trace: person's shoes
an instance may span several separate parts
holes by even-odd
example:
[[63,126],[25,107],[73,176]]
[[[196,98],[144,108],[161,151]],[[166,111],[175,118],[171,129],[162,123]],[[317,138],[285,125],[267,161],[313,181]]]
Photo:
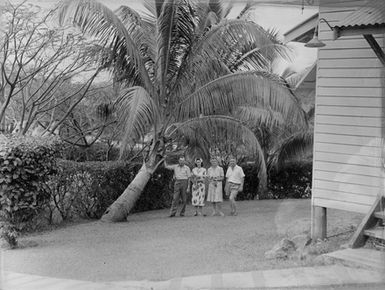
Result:
[[219,215],[223,217],[225,216],[223,212],[219,212]]
[[214,216],[218,213],[214,212],[210,215],[213,216]]
[[237,212],[233,212],[232,214],[233,216],[237,216],[239,214]]
[[180,214],[180,217],[184,217],[186,215],[184,214]]
[[175,214],[171,214],[170,213],[169,218],[175,217]]
[[198,212],[195,212],[193,216],[198,216]]

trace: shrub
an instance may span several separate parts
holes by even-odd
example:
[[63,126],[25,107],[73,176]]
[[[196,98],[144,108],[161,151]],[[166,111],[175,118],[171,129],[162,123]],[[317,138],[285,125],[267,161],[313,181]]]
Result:
[[[173,182],[172,178],[173,176],[173,172],[162,167],[161,166],[154,174],[145,188],[144,191],[133,208],[133,212],[138,212],[142,211],[160,209],[170,207],[173,193]],[[140,170],[138,166],[136,170]]]
[[272,198],[276,199],[289,198],[308,198],[311,196],[312,170],[312,163],[310,162],[303,163],[295,162],[296,163],[291,163],[284,167],[282,170],[270,172],[269,176],[268,187],[268,191],[265,196],[260,197],[262,198]]
[[34,217],[42,210],[44,205],[49,199],[49,195],[45,183],[49,176],[56,172],[56,167],[55,155],[57,151],[57,139],[35,139],[31,137],[9,137],[2,142],[0,152],[0,209],[2,218],[11,224],[16,226],[22,231]]
[[50,212],[57,208],[63,220],[70,219],[74,216],[84,218],[99,218],[107,207],[116,199],[129,183],[133,176],[132,167],[122,162],[78,162],[63,160],[59,160],[57,174],[51,178],[47,184],[50,188],[51,202]]
[[259,183],[258,174],[259,168],[253,164],[247,164],[245,165],[241,165],[245,174],[245,178],[243,192],[240,192],[237,196],[237,200],[251,200],[255,199],[258,194],[258,189]]
[[[258,174],[259,168],[253,164],[240,164],[245,174],[244,190],[237,195],[237,200],[268,199],[302,198],[308,198],[311,196],[312,168],[312,162],[307,162],[303,163],[299,162],[290,163],[280,170],[270,172],[268,176],[268,181],[267,190],[264,192],[259,192],[259,183]],[[226,173],[227,168],[224,169]]]
[[[119,197],[135,176],[141,165],[137,164],[129,164],[123,161],[115,162],[79,162],[60,160],[58,163],[58,173],[50,179],[47,183],[50,189],[51,200],[48,219],[52,220],[52,214],[54,210],[58,211],[64,220],[75,217],[90,218],[100,218],[106,209]],[[164,208],[169,206],[171,195],[169,190],[172,173],[167,170],[159,169],[152,177],[141,195],[132,211],[134,212]]]
[[[47,184],[50,190],[51,199],[48,218],[52,221],[52,213],[56,210],[64,221],[75,217],[88,218],[100,218],[104,212],[121,194],[133,179],[140,168],[142,164],[129,164],[123,161],[107,162],[77,162],[65,160],[59,160],[57,174],[51,177]],[[298,164],[292,165],[279,172],[274,172],[270,177],[269,190],[264,194],[258,193],[258,169],[254,164],[242,165],[246,177],[243,191],[238,196],[238,200],[248,200],[258,198],[304,198],[308,196],[305,190],[307,183],[311,182],[311,164],[304,165]],[[172,171],[161,167],[154,173],[134,207],[132,212],[160,209],[170,207],[173,190]]]
[[17,239],[19,235],[19,232],[16,226],[8,222],[4,221],[0,221],[0,238],[4,240],[12,249],[17,247],[18,246],[18,242]]

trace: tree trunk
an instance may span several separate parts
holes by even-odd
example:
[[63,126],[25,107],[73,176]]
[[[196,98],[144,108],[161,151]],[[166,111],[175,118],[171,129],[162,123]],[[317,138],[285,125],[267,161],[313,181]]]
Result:
[[135,177],[119,198],[106,210],[101,219],[102,221],[107,222],[118,222],[125,221],[131,209],[132,209],[143,190],[146,185],[150,179],[153,170],[152,166],[144,164],[143,165]]

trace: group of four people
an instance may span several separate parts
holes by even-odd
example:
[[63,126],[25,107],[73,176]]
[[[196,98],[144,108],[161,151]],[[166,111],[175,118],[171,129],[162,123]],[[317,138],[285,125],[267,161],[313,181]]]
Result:
[[175,181],[173,198],[170,211],[170,217],[174,217],[176,214],[180,197],[182,200],[182,207],[180,211],[180,216],[184,216],[187,202],[187,194],[191,188],[192,198],[192,204],[195,208],[195,215],[204,215],[203,211],[206,195],[206,186],[208,183],[207,196],[207,201],[212,203],[213,207],[212,216],[216,215],[225,216],[221,209],[221,204],[223,201],[223,186],[222,182],[226,177],[225,184],[225,194],[229,196],[231,211],[231,215],[237,215],[237,210],[235,201],[237,194],[243,190],[244,179],[245,175],[242,168],[236,164],[236,159],[230,156],[229,165],[225,177],[223,168],[219,166],[218,161],[214,156],[210,161],[211,165],[207,170],[203,166],[203,162],[201,158],[195,158],[195,166],[191,172],[190,168],[186,165],[185,158],[180,156],[177,165],[168,165],[165,161],[165,167],[174,171],[174,175]]

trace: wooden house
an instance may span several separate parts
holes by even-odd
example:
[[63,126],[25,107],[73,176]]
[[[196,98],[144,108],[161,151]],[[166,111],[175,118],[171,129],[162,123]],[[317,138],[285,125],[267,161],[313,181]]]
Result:
[[326,236],[327,209],[337,209],[367,214],[349,245],[355,247],[362,245],[368,236],[385,239],[385,231],[383,225],[385,214],[383,210],[385,156],[384,151],[385,118],[384,114],[385,104],[385,56],[384,52],[385,42],[385,1],[329,1],[325,4],[320,0],[319,13],[300,24],[285,34],[287,40],[308,42],[315,28],[316,32],[312,41],[324,46],[318,48],[315,91],[316,91],[315,106],[312,205],[312,238],[322,238]]

